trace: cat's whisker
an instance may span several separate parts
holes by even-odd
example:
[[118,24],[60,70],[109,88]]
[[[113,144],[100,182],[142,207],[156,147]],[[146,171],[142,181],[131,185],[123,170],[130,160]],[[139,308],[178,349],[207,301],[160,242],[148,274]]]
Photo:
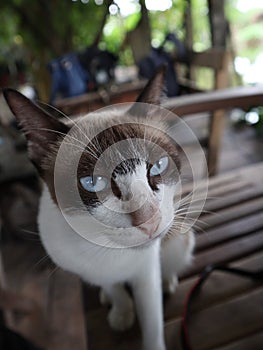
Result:
[[39,237],[39,233],[31,230],[25,229],[21,229],[22,232],[23,230],[23,232],[31,234]]
[[50,256],[47,254],[45,255],[41,258],[34,264],[33,269],[36,269],[42,264],[49,260],[50,260],[51,263]]
[[40,242],[41,241],[38,233],[36,232],[25,229],[21,229],[21,231],[27,234],[24,238],[26,241],[36,242]]
[[50,107],[54,110],[59,113],[65,118],[71,122],[81,133],[89,142],[91,141],[84,131],[81,128],[77,122],[72,118],[71,118],[67,115],[53,106],[48,104],[44,104]]
[[47,277],[49,280],[57,271],[61,270],[59,266],[56,266],[52,269],[51,270]]
[[84,143],[76,138],[72,136],[65,133],[61,132],[57,130],[50,129],[48,128],[39,127],[37,128],[28,128],[26,132],[24,133],[26,134],[30,132],[35,130],[38,131],[46,131],[60,135],[62,135],[64,137],[68,137],[75,141],[76,141],[84,146],[86,146],[85,143]]
[[98,160],[99,159],[97,155],[94,152],[90,151],[83,146],[83,147],[76,145],[73,143],[68,142],[64,141],[63,144],[66,145],[73,146],[71,147],[76,148],[82,150],[82,153],[85,153],[90,155],[94,158]]

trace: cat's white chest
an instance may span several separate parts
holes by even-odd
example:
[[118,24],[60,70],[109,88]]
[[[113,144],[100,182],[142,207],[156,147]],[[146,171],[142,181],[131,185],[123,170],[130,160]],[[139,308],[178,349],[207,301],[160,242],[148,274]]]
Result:
[[143,255],[141,249],[125,248],[127,249],[109,249],[95,244],[85,239],[73,230],[67,222],[56,205],[54,203],[51,198],[47,188],[44,184],[44,188],[40,203],[39,215],[38,219],[40,235],[43,243],[48,253],[56,264],[66,270],[77,274],[85,280],[93,284],[102,285],[109,283],[126,281],[134,277],[149,258],[152,250],[156,250],[159,245],[158,240],[149,247],[143,249]]

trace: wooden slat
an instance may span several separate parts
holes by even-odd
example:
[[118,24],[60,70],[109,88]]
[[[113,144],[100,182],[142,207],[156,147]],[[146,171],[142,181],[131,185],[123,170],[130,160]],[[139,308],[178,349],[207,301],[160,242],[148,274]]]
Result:
[[[242,108],[248,108],[254,106],[258,106],[262,105],[263,97],[263,86],[259,85],[258,86],[248,87],[229,88],[208,92],[171,98],[166,101],[163,106],[168,109],[172,111],[180,116],[210,111],[211,112],[216,110],[233,108],[237,107]],[[172,115],[170,119],[173,119]]]
[[50,330],[49,339],[47,350],[70,350],[74,349],[83,350],[87,350],[87,345],[85,321],[83,304],[82,303],[82,290],[81,283],[78,277],[72,275],[61,270],[58,270],[51,278],[51,284],[49,296],[49,302],[48,313]]
[[[37,263],[39,254],[43,253],[42,249],[38,250],[39,246],[37,245],[32,246],[31,243],[14,242],[11,244],[6,244],[2,246],[3,263],[5,271],[6,284],[6,288],[13,293],[20,299],[10,312],[10,318],[11,322],[7,321],[7,326],[19,333],[32,342],[40,347],[45,348],[47,339],[47,321],[45,317],[45,312],[47,289],[47,274],[43,270],[41,274],[35,268],[35,264]],[[19,304],[24,302],[22,300],[27,300],[31,307],[27,310],[19,310]]]
[[135,101],[137,97],[142,90],[145,85],[146,85],[146,81],[142,80],[139,80],[134,82],[121,85],[112,86],[109,90],[101,90],[97,92],[88,93],[78,96],[68,98],[60,99],[55,102],[55,106],[60,109],[64,112],[70,114],[70,115],[85,112],[87,113],[111,104],[125,102],[131,102]]
[[237,341],[232,342],[224,346],[217,347],[210,350],[262,350],[263,340],[263,332],[257,332],[257,333],[240,339]]
[[205,251],[203,251],[195,255],[195,259],[192,267],[183,275],[184,277],[191,276],[195,274],[200,272],[205,266],[212,264],[222,264],[230,262],[258,251],[262,250],[263,246],[263,230],[256,232],[249,235],[236,240],[231,241],[220,245]]
[[[258,306],[263,304],[263,287],[259,288],[227,302],[223,305],[219,304],[211,308],[202,310],[198,314],[198,321],[193,325],[191,333],[192,333],[193,342],[202,345],[196,348],[209,349],[216,344],[223,344],[238,339],[240,336],[249,335],[257,331],[262,330],[263,308]],[[211,323],[211,319],[216,321]],[[249,311],[253,309],[253,313]],[[207,327],[209,323],[209,328]]]
[[92,350],[102,350],[106,349],[123,350],[129,350],[140,349],[141,345],[141,337],[139,327],[137,323],[129,330],[124,332],[117,332],[112,330],[109,325],[107,320],[107,316],[109,309],[106,307],[101,307],[88,313],[87,318],[87,330],[89,335],[89,348]]
[[[259,287],[251,292],[228,301],[223,304],[218,304],[210,308],[202,310],[196,314],[192,313],[191,322],[190,334],[195,350],[209,350],[216,346],[223,345],[237,340],[241,337],[248,336],[262,330],[263,308],[258,306],[263,304],[263,287]],[[168,350],[175,348],[179,350],[182,349],[180,341],[180,320],[174,320],[176,321],[167,323],[165,329],[168,346]]]
[[[198,227],[197,232],[200,230],[209,230],[210,226],[214,228],[221,225],[229,222],[249,215],[263,210],[263,197],[258,198],[254,199],[245,202],[241,202],[241,204],[237,204],[222,210],[216,212],[209,215],[202,215],[202,221],[198,222]],[[263,221],[262,224],[263,227]]]
[[85,322],[84,311],[82,303],[81,284],[78,278],[60,270],[54,273],[46,266],[41,268],[38,264],[44,253],[42,249],[37,249],[39,245],[26,243],[14,243],[5,245],[3,249],[4,264],[6,268],[6,286],[17,295],[22,295],[24,299],[30,301],[33,306],[29,312],[24,312],[17,318],[15,312],[12,319],[12,329],[20,333],[37,345],[48,350],[64,350],[76,348],[82,350],[87,350]]
[[241,191],[236,191],[238,192],[233,193],[229,196],[219,197],[213,198],[209,198],[209,194],[206,202],[205,209],[205,210],[213,212],[215,212],[222,209],[228,208],[241,202],[245,202],[262,196],[263,192],[263,189],[257,188],[259,187],[255,187],[249,186],[251,187],[246,188]]
[[[214,271],[210,276],[198,296],[198,300],[192,306],[191,310],[196,312],[205,308],[210,307],[219,303],[221,304],[226,300],[232,299],[241,294],[244,294],[256,288],[258,284],[248,279],[238,276],[217,271]],[[184,303],[189,291],[199,277],[195,276],[181,280],[174,296],[166,298],[164,305],[164,310],[165,320],[168,322],[182,317]],[[263,265],[263,251],[250,255],[249,257],[238,260],[233,263],[229,264],[230,266],[245,269],[252,271],[260,270]]]
[[212,178],[203,180],[194,183],[188,183],[183,185],[183,190],[184,196],[191,192],[195,189],[201,193],[208,188],[209,191],[207,200],[210,202],[221,198],[227,195],[231,194],[230,198],[234,192],[239,193],[243,196],[243,192],[249,194],[249,189],[253,193],[259,192],[261,195],[263,192],[263,186],[261,185],[263,181],[263,165],[261,161],[260,163],[251,165],[244,168],[239,169],[228,172]]
[[223,57],[225,54],[226,50],[223,48],[212,48],[205,51],[199,52],[193,52],[192,51],[190,61],[191,59],[191,65],[197,66],[200,67],[205,67],[212,68],[218,70],[222,68],[222,65]]
[[203,250],[214,246],[218,244],[221,244],[226,241],[241,237],[255,231],[259,230],[263,230],[263,212],[258,212],[260,213],[253,214],[245,217],[241,219],[238,219],[233,221],[208,230],[204,233],[197,235],[196,246],[197,251]]
[[247,188],[251,188],[251,184],[246,182],[242,179],[237,177],[237,178],[231,181],[223,183],[213,187],[210,184],[209,187],[208,197],[214,198],[218,198],[227,196],[231,196],[233,194],[237,192],[241,192],[243,190]]

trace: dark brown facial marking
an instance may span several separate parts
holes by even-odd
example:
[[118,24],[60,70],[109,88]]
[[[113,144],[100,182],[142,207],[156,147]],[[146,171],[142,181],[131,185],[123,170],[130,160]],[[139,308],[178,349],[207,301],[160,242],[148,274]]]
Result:
[[[180,168],[180,163],[176,146],[173,140],[162,131],[150,126],[146,126],[136,123],[128,123],[120,125],[116,125],[103,131],[88,145],[88,149],[92,149],[96,153],[96,157],[93,157],[92,154],[86,152],[81,155],[77,171],[79,191],[81,197],[87,208],[99,206],[103,200],[111,193],[119,199],[124,200],[117,182],[117,176],[124,175],[135,171],[136,166],[145,162],[147,167],[147,175],[149,184],[153,191],[157,191],[159,183],[173,183],[177,181]],[[109,188],[98,195],[93,192],[89,192],[82,187],[80,183],[80,178],[93,175],[95,166],[96,166],[96,174],[107,177],[110,184]],[[101,156],[95,147],[99,143],[101,154],[114,144],[127,139],[134,140],[133,146],[129,149],[122,149],[122,154],[113,154],[113,159],[108,158],[104,159],[101,163],[97,163],[97,159]],[[158,161],[165,156],[169,156],[169,164],[167,170],[159,176],[150,176],[150,170],[154,163]],[[141,143],[136,143],[136,139],[145,140],[143,150]],[[141,158],[138,158],[138,154],[141,154]],[[110,174],[109,169],[113,169]]]

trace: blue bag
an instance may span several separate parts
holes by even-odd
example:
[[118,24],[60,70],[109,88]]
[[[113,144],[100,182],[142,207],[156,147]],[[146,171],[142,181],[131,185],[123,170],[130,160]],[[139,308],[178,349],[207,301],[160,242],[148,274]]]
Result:
[[88,72],[82,66],[79,61],[78,57],[76,53],[70,53],[68,54],[53,60],[48,64],[48,68],[50,69],[52,76],[50,103],[53,103],[55,99],[58,95],[63,98],[71,97],[83,94],[83,93],[87,92],[87,88],[88,84],[89,76]]

